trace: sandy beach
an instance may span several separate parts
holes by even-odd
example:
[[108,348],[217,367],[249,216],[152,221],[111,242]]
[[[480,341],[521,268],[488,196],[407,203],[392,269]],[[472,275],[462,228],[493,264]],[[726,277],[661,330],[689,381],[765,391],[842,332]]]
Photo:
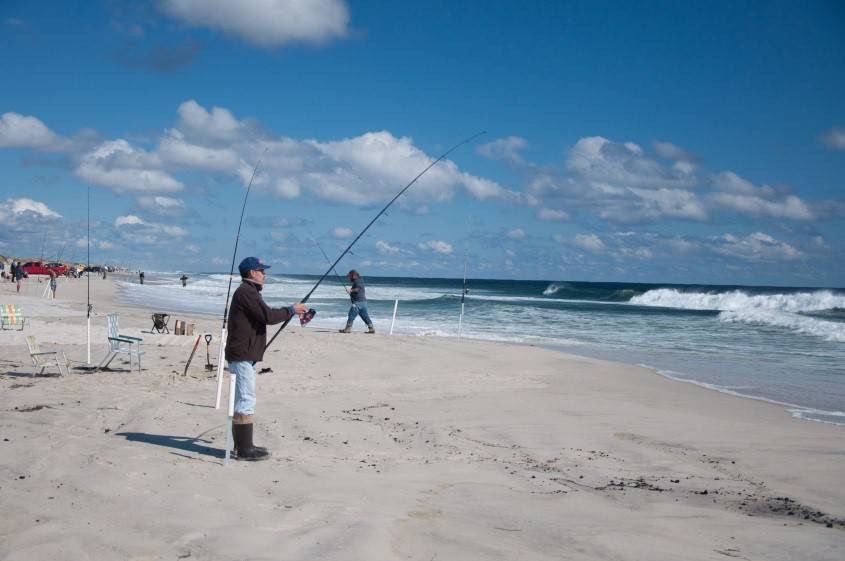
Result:
[[[214,409],[215,376],[205,370],[206,350],[203,341],[186,376],[181,375],[196,337],[150,334],[150,310],[119,304],[115,276],[93,279],[92,360],[98,362],[105,352],[105,313],[119,311],[121,332],[143,338],[143,370],[139,373],[118,357],[107,371],[34,376],[24,337],[33,334],[44,350],[62,350],[76,363],[86,361],[85,280],[61,280],[55,302],[41,297],[44,285],[30,279],[19,296],[10,282],[0,283],[0,303],[19,304],[28,318],[25,330],[0,332],[0,560],[325,559],[407,560],[724,559],[840,560],[845,549],[845,428],[791,418],[782,406],[732,396],[664,378],[644,368],[571,355],[541,347],[429,337],[365,335],[359,323],[354,334],[291,325],[272,346],[261,366],[272,370],[259,376],[255,442],[273,450],[270,461],[224,463],[226,412]],[[211,360],[216,363],[220,322],[215,317],[173,315],[196,325],[196,333],[212,333]]]

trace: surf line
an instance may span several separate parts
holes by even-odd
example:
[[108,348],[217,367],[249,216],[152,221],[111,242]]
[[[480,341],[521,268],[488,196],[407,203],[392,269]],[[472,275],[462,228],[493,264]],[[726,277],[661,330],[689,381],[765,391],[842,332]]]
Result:
[[[341,260],[368,230],[387,210],[390,206],[428,171],[454,151],[460,147],[471,142],[480,136],[486,134],[486,131],[480,131],[454,145],[426,167],[394,196],[363,229],[337,258],[330,267],[320,278],[300,302],[305,304],[313,293]],[[290,322],[292,318],[288,318],[280,327],[265,346],[265,352],[273,342]]]

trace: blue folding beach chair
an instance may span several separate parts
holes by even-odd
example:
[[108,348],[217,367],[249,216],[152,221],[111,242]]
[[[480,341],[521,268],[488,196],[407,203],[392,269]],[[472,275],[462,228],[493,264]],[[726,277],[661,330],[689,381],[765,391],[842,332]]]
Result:
[[132,367],[132,357],[136,356],[138,360],[138,371],[141,372],[141,355],[145,354],[140,348],[141,338],[119,334],[118,313],[112,313],[107,315],[108,329],[108,339],[109,349],[106,355],[100,363],[97,368],[102,369],[108,367],[109,363],[119,354],[125,354],[129,355],[130,371]]

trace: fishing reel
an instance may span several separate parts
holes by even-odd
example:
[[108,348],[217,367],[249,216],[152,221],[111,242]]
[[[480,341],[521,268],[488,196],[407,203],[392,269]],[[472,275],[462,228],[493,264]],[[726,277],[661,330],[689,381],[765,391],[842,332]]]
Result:
[[300,317],[300,325],[303,326],[307,325],[313,318],[317,314],[316,309],[310,308],[307,312]]

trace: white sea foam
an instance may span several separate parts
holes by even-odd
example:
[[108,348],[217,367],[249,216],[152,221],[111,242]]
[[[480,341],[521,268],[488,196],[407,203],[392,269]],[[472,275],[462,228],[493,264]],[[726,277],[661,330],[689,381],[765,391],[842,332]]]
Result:
[[829,341],[838,342],[845,342],[845,323],[827,321],[795,314],[768,310],[753,309],[749,310],[727,311],[719,313],[720,321],[731,323],[741,322],[750,324],[776,326],[792,330],[799,333],[821,337]]
[[780,327],[799,333],[821,337],[833,342],[845,342],[845,323],[828,321],[800,314],[845,307],[845,295],[837,294],[829,290],[805,292],[750,295],[740,290],[713,293],[697,292],[683,292],[676,289],[661,288],[649,291],[630,300],[631,305],[654,306],[680,309],[720,311],[719,320],[728,323],[742,323]]
[[696,310],[736,311],[755,310],[768,310],[794,313],[801,312],[810,312],[845,307],[845,295],[836,294],[829,290],[806,292],[750,295],[740,290],[725,292],[686,292],[668,288],[649,290],[643,294],[631,298],[630,303],[643,306],[654,306]]

